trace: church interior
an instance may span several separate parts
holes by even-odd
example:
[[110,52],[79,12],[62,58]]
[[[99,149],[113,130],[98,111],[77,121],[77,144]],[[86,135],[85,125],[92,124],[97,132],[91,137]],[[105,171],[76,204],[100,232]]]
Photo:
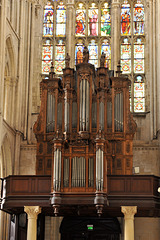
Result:
[[0,0],[0,240],[160,240],[160,99],[159,95],[160,83],[160,4],[159,0]]

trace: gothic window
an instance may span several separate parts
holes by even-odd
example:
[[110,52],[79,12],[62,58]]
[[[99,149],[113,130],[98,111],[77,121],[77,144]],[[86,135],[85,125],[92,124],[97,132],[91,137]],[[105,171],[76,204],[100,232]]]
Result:
[[[81,3],[77,3],[76,12],[75,10],[76,15],[75,34],[76,41],[75,50],[75,63],[77,64],[83,61],[83,48],[85,44],[88,47],[89,53],[89,62],[94,65],[95,65],[96,69],[99,65],[100,57],[103,51],[106,55],[106,57],[105,66],[111,69],[111,47],[110,43],[111,39],[111,20],[110,1],[103,1],[101,5],[98,6],[95,2],[92,2],[88,4]],[[83,39],[83,43],[82,44],[82,39]]]
[[111,69],[111,46],[108,39],[104,39],[106,40],[103,40],[101,47],[101,55],[103,51],[105,54],[105,67],[109,67],[107,68]]
[[144,87],[144,80],[142,76],[139,75],[135,77],[134,84],[134,111],[137,112],[143,112],[145,108]]
[[44,10],[44,14],[43,29],[43,37],[52,37],[53,35],[53,26],[54,14],[53,16],[54,12],[53,5],[52,6],[51,2],[47,2],[49,3],[45,6]]
[[55,48],[55,73],[60,74],[62,74],[63,73],[62,69],[65,68],[65,46],[63,41],[61,40],[59,40],[59,41]]
[[92,3],[90,7],[89,6],[88,15],[88,35],[91,36],[97,36],[98,34],[98,8],[97,8],[95,3]]
[[82,40],[80,39],[77,43],[75,47],[75,64],[78,64],[83,62],[83,53],[84,45]]
[[50,70],[50,68],[52,60],[53,51],[53,47],[50,40],[45,40],[45,41],[42,48],[42,74],[47,74]]
[[126,74],[132,73],[131,72],[131,45],[128,40],[128,38],[124,38],[121,45],[121,62],[122,72]]
[[[123,0],[121,7],[121,44],[120,48],[121,60],[121,66],[122,74],[127,74],[132,83],[131,86],[130,100],[131,106],[131,111],[138,112],[145,112],[145,98],[144,91],[145,85],[144,81],[145,67],[145,48],[144,43],[145,39],[144,34],[144,9],[143,0],[129,1],[131,0]],[[140,81],[140,75],[142,76]]]
[[91,41],[88,46],[89,54],[89,63],[90,63],[94,65],[96,66],[94,67],[98,67],[98,46],[96,42],[94,41],[96,40],[91,40]]
[[83,3],[79,3],[78,8],[76,10],[76,26],[75,35],[78,36],[85,36],[86,30],[86,11],[85,7]]
[[59,37],[63,37],[65,36],[66,24],[66,8],[64,4],[62,3],[64,2],[60,2],[58,6],[57,5],[56,21],[56,36]]
[[111,34],[111,17],[109,4],[106,2],[105,2],[102,7],[101,10],[101,36],[110,36]]
[[61,1],[56,2],[52,1],[48,1],[46,6],[44,8],[43,29],[43,36],[42,57],[42,74],[46,74],[45,75],[49,74],[51,63],[52,61],[55,68],[55,73],[58,74],[62,74],[62,70],[65,66],[65,44],[66,24],[66,8],[65,4]]

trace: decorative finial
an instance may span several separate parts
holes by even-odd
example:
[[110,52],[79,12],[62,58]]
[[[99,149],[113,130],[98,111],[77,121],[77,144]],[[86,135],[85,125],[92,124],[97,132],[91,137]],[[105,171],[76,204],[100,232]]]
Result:
[[118,77],[122,74],[120,61],[119,59],[117,67],[117,71],[116,72]]
[[88,63],[89,59],[89,51],[87,47],[85,45],[83,52],[83,61],[84,63]]
[[66,67],[67,68],[71,67],[70,66],[70,57],[68,53],[67,54],[65,59]]
[[104,67],[105,61],[105,54],[106,53],[102,52],[100,60],[100,67]]

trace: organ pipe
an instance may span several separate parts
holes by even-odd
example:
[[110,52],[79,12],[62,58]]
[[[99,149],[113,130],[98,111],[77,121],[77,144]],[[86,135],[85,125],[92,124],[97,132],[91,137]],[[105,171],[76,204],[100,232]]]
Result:
[[114,117],[115,131],[118,132],[116,131],[122,132],[123,130],[123,93],[121,92],[122,93],[117,93],[115,97],[114,104]]
[[96,152],[96,190],[98,191],[102,191],[103,189],[103,151],[99,148]]
[[54,175],[53,182],[54,190],[56,191],[60,191],[61,183],[61,151],[60,149],[56,149],[54,152]]
[[47,132],[51,132],[55,130],[55,98],[53,94],[49,93],[48,92],[47,99],[47,125],[46,123],[47,127]]
[[89,101],[90,103],[89,98],[89,84],[87,80],[81,80],[80,85],[80,131],[88,131],[89,129]]
[[85,187],[86,179],[85,173],[86,171],[86,159],[83,157],[74,157],[72,160],[72,187]]

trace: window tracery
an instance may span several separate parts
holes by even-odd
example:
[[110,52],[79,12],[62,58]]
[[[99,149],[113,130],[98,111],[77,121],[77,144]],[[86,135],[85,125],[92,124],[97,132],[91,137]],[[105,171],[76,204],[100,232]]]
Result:
[[[144,93],[145,85],[144,79],[145,69],[145,38],[144,25],[145,21],[144,10],[144,4],[143,0],[121,0],[119,26],[121,36],[120,47],[120,54],[122,74],[126,74],[132,82],[131,91],[131,110],[136,112],[145,111],[145,97]],[[91,1],[87,2],[83,0],[81,1],[76,1],[73,9],[74,15],[75,27],[73,30],[74,47],[75,61],[75,65],[83,62],[83,52],[84,46],[87,46],[89,51],[89,62],[95,65],[96,68],[100,66],[100,57],[103,52],[105,55],[105,67],[108,67],[110,71],[114,65],[110,56],[114,56],[111,53],[113,41],[113,34],[111,30],[115,26],[111,27],[112,16],[111,5],[112,1],[108,0],[99,2]],[[68,35],[66,35],[66,31],[70,30],[65,28],[68,20],[67,9],[67,5],[65,5],[65,1],[55,1],[49,0],[44,9],[43,36],[42,57],[42,74],[48,74],[50,70],[51,62],[53,62],[54,68],[56,74],[62,74],[63,70],[65,67],[65,60],[66,54],[70,46],[66,46],[66,42],[68,45]],[[141,108],[136,107],[136,101],[142,100],[137,100],[137,95],[139,90],[137,90],[137,76],[141,76],[143,80],[143,93],[140,94],[144,97],[141,103]]]
[[145,19],[144,12],[144,5],[143,0],[136,0],[132,1],[128,0],[123,0],[121,6],[121,44],[120,48],[121,62],[121,66],[122,74],[127,74],[132,83],[130,97],[131,111],[138,112],[145,112],[145,96],[144,92],[145,86],[144,80],[145,68],[145,63],[144,58],[145,52],[145,48],[144,41],[145,43],[144,28],[144,23]]

